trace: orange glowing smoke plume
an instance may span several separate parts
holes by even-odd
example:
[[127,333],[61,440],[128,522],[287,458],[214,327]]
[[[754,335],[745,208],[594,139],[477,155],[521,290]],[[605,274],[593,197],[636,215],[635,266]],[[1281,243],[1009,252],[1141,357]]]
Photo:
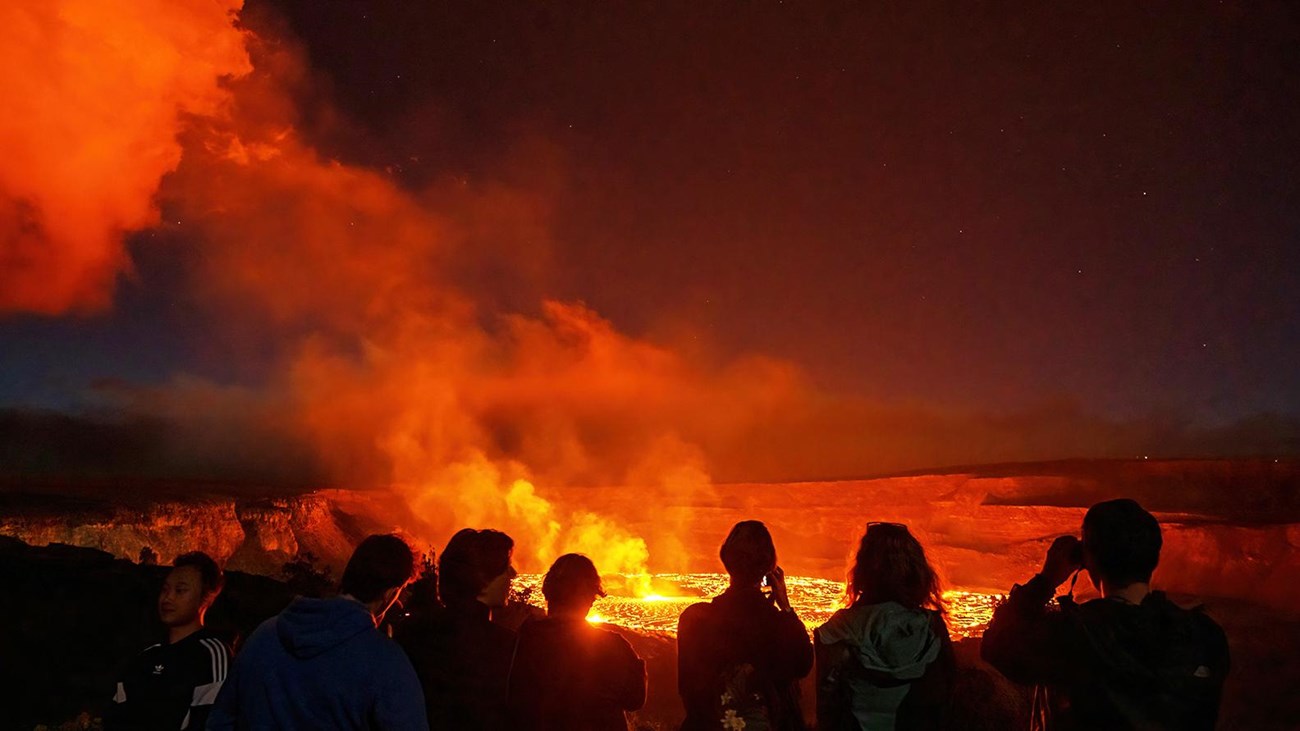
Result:
[[5,109],[0,118],[0,310],[23,310],[50,313],[101,308],[109,304],[115,275],[130,269],[122,240],[123,233],[159,222],[153,199],[161,177],[177,165],[183,152],[177,138],[185,114],[212,114],[227,98],[219,80],[250,70],[242,34],[232,23],[242,0],[137,0],[133,2],[103,2],[99,0],[8,0],[1,4],[0,95]]
[[[264,387],[263,405],[245,403],[248,421],[268,419],[312,445],[335,485],[391,488],[405,498],[412,516],[401,527],[439,547],[459,526],[496,527],[515,535],[520,568],[539,571],[563,551],[587,552],[604,572],[639,574],[651,568],[685,570],[686,554],[677,533],[688,526],[688,508],[653,514],[659,504],[686,505],[711,491],[701,438],[733,437],[767,418],[801,388],[795,368],[763,357],[713,364],[625,334],[583,304],[541,300],[519,312],[498,312],[456,272],[485,245],[496,262],[519,262],[524,280],[543,256],[549,226],[546,193],[490,180],[473,185],[454,180],[411,191],[379,171],[332,161],[297,131],[294,86],[311,77],[303,56],[281,38],[272,43],[231,25],[238,4],[153,2],[109,3],[7,4],[0,17],[19,40],[6,45],[4,93],[14,109],[0,124],[7,156],[0,166],[4,240],[0,309],[59,312],[105,305],[114,275],[127,269],[122,233],[158,222],[155,199],[185,227],[185,240],[202,254],[187,258],[189,296],[210,310],[212,348],[259,338],[275,350],[277,366]],[[211,408],[191,395],[227,393],[181,375],[164,412],[201,415]],[[635,516],[602,509],[599,486],[628,485],[644,498]],[[634,532],[625,527],[649,515],[654,529]]]
[[186,158],[164,185],[162,198],[205,247],[193,270],[192,289],[226,331],[273,333],[281,365],[268,387],[268,396],[285,405],[294,429],[315,447],[337,485],[390,487],[405,497],[414,518],[401,526],[439,546],[460,526],[497,527],[514,535],[521,569],[542,570],[563,551],[586,552],[606,573],[645,573],[652,555],[668,568],[681,568],[682,549],[670,528],[641,537],[624,528],[625,518],[598,509],[599,487],[559,498],[553,488],[560,485],[633,485],[644,491],[646,512],[667,497],[710,490],[702,453],[676,433],[682,422],[713,430],[738,419],[733,401],[764,410],[792,376],[786,366],[763,359],[745,359],[717,369],[700,366],[669,348],[627,336],[583,304],[541,301],[533,314],[495,312],[455,277],[455,261],[485,235],[503,258],[527,258],[537,239],[519,240],[516,232],[546,230],[546,201],[525,190],[499,184],[407,190],[379,172],[327,159],[295,131],[282,88],[305,73],[296,54],[251,40],[255,72],[234,85],[231,115],[210,119],[186,133]]

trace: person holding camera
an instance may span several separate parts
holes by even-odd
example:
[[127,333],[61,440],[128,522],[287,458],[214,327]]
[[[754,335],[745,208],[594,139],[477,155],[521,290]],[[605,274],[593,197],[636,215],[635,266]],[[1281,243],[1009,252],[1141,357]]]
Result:
[[763,522],[750,520],[735,524],[719,552],[730,579],[729,588],[710,602],[689,606],[679,618],[678,645],[678,684],[686,715],[681,731],[752,728],[776,731],[802,731],[805,727],[800,705],[797,681],[808,674],[813,665],[813,649],[805,627],[791,606],[771,535]]
[[[1082,524],[1082,541],[1074,536],[1059,536],[1049,548],[1042,570],[1028,582],[1013,588],[1007,600],[996,610],[982,641],[981,656],[1011,681],[1035,685],[1032,728],[1050,731],[1089,729],[1213,730],[1229,665],[1228,645],[1222,629],[1199,608],[1182,609],[1149,585],[1163,544],[1157,519],[1130,498],[1097,503],[1088,510]],[[1084,569],[1102,596],[1079,606],[1070,594],[1057,599],[1057,607],[1048,606],[1057,587]]]

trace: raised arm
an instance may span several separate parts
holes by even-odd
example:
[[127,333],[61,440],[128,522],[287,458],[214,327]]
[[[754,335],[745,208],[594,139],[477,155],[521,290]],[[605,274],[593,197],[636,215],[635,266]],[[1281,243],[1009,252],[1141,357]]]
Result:
[[1050,547],[1042,571],[1023,585],[1014,586],[1007,600],[997,608],[981,643],[981,657],[1009,679],[1022,684],[1054,684],[1062,681],[1069,672],[1072,654],[1065,617],[1059,612],[1049,611],[1048,605],[1057,587],[1079,567],[1076,556],[1078,540],[1072,536],[1061,536]]

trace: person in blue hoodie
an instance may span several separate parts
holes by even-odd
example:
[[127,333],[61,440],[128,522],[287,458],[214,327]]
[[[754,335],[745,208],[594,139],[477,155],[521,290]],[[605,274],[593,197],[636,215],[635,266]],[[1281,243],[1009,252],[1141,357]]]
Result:
[[944,604],[937,575],[927,559],[920,543],[903,524],[871,522],[860,542],[847,580],[846,597],[850,606],[837,612],[814,633],[816,650],[818,731],[895,731],[944,728],[944,716],[956,663],[944,617]]
[[323,599],[297,597],[281,614],[264,622],[249,636],[218,697],[206,727],[211,730],[240,729],[310,729],[428,731],[422,688],[404,651],[377,627],[414,572],[414,557],[408,545],[395,535],[371,535],[356,548],[343,574],[338,597]]

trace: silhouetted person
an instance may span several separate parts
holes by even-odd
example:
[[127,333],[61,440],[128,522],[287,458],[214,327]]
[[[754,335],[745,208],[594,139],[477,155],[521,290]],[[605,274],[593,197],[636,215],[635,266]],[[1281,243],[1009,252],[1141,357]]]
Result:
[[[1014,587],[1007,601],[996,610],[982,643],[982,657],[1013,681],[1041,686],[1035,693],[1034,728],[1057,730],[1063,729],[1152,730],[1211,729],[1216,725],[1222,688],[1229,666],[1227,641],[1220,627],[1198,609],[1181,609],[1149,585],[1158,561],[1163,538],[1156,519],[1133,500],[1123,499],[1094,504],[1083,518],[1082,541],[1072,536],[1060,536],[1049,548],[1042,571],[1025,584]],[[1078,606],[1070,595],[1059,598],[1056,609],[1047,606],[1056,588],[1082,567],[1103,596]]]
[[525,623],[520,629],[516,655],[510,679],[511,728],[535,731],[627,731],[626,713],[643,707],[646,697],[646,666],[620,634],[592,626],[585,620],[596,598],[605,596],[597,570],[588,557],[578,554],[566,554],[555,561],[544,578],[542,589],[548,605],[546,618]]
[[202,729],[227,673],[231,657],[230,647],[204,627],[205,614],[224,586],[224,575],[213,559],[200,551],[178,556],[166,578],[158,599],[158,614],[167,631],[165,642],[151,646],[130,662],[117,685],[112,705],[104,715],[105,730]]
[[507,605],[511,581],[517,574],[511,563],[513,539],[496,530],[463,529],[454,535],[443,551],[438,566],[438,590],[444,607],[410,617],[397,626],[396,638],[411,659],[423,688],[430,726],[436,731],[445,729],[470,730],[505,728],[508,673],[515,644],[515,633],[491,621],[491,610]]
[[937,575],[929,563],[921,545],[904,525],[893,523],[870,523],[861,539],[847,581],[848,608],[840,610],[815,632],[818,731],[879,731],[941,729],[956,665],[944,616],[944,605]]
[[[747,726],[787,731],[804,728],[796,682],[810,671],[814,653],[805,628],[790,605],[772,539],[764,523],[746,520],[735,525],[719,552],[730,578],[730,588],[710,602],[691,605],[680,616],[678,638],[678,684],[686,715],[682,730],[738,728],[743,720]],[[770,596],[761,591],[763,582],[771,588]]]
[[414,557],[408,545],[395,535],[372,535],[363,540],[353,553],[343,573],[337,597],[322,599],[298,597],[283,612],[261,624],[248,638],[217,701],[208,724],[208,729],[327,729],[338,730],[379,729],[424,731],[428,728],[420,686],[409,661],[400,648],[377,628],[381,620],[414,572]]

